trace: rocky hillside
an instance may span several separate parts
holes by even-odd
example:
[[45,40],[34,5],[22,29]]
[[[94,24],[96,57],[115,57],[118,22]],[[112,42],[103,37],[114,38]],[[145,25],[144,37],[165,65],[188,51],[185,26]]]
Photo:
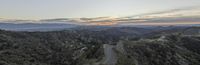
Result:
[[[61,31],[39,32],[20,32],[8,31],[0,30],[0,65],[200,65],[200,38],[198,33],[200,28],[196,27],[186,28],[177,28],[157,30],[153,30],[138,28],[125,27],[121,28],[113,28],[98,30],[83,30],[85,29],[77,30],[65,30]],[[162,33],[164,32],[171,32],[169,33]]]
[[99,44],[102,44],[101,41],[95,40],[89,40],[91,39],[87,37],[87,38],[75,32],[71,31],[65,32],[67,31],[53,32],[14,32],[4,31],[0,31],[0,65],[78,65],[89,64],[90,62],[99,61],[98,59],[101,59],[104,54],[103,55],[103,50],[101,45]]
[[124,49],[125,47],[126,54],[121,53],[119,54],[119,58],[118,65],[130,65],[128,64],[135,65],[199,65],[200,63],[200,37],[190,37],[175,35],[169,35],[164,38],[160,39],[145,39],[134,41],[127,40],[122,42],[124,45]]

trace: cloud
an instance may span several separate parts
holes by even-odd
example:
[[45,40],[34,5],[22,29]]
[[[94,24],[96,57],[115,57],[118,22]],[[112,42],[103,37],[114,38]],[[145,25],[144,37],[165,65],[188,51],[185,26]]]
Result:
[[9,19],[2,19],[1,21],[0,19],[0,23],[17,23],[15,24],[20,23],[34,23],[32,22],[38,23],[33,20],[21,20]]
[[195,9],[200,8],[198,7],[187,7],[185,8],[173,9],[166,11],[157,12],[145,14],[142,15],[150,15],[161,14],[170,13],[182,11]]
[[64,18],[58,18],[54,19],[44,19],[39,21],[49,21],[47,22],[52,21],[68,21],[70,19]]
[[186,14],[190,14],[191,16],[191,13],[180,13],[183,12],[193,12],[200,13],[199,10],[200,12],[200,6],[189,6],[191,7],[187,7],[174,9],[163,11],[154,12],[150,13],[141,14],[137,15],[124,17],[125,18],[154,18],[159,17],[163,17],[167,16],[165,17],[169,16],[173,16],[173,17],[177,16],[181,16]]
[[94,25],[107,26],[119,24],[116,22],[95,22],[87,24],[90,25]]
[[181,17],[167,17],[155,18],[142,21],[135,21],[137,22],[133,21],[135,22],[130,21],[120,22],[117,24],[124,25],[180,25],[195,24],[200,24],[200,16],[185,16]]
[[189,7],[173,9],[165,11],[156,12],[148,13],[137,15],[125,17],[113,18],[115,17],[105,17],[87,18],[60,18],[52,19],[34,20],[4,20],[0,19],[0,22],[19,23],[55,23],[72,24],[89,25],[125,25],[123,24],[132,25],[136,25],[149,24],[153,25],[154,23],[155,25],[162,24],[180,24],[190,24],[188,23],[195,24],[200,24],[200,6],[192,6],[194,7]]
[[163,24],[167,25],[182,24],[200,24],[200,6],[192,6],[194,7],[189,7],[181,8],[173,9],[165,11],[155,12],[151,13],[147,13],[138,15],[131,16],[119,18],[118,22],[119,21],[124,21],[122,22],[117,23],[120,24],[125,25],[123,24],[130,25],[144,25],[142,24],[147,25],[147,24],[149,25],[153,25],[153,24],[157,25],[161,24],[159,25],[165,25]]
[[119,23],[120,25],[127,26],[140,25],[149,25],[153,26],[153,25],[157,26],[164,25],[170,26],[171,25],[193,25],[200,24],[200,22],[154,22],[150,23],[146,22],[138,23],[121,23],[123,22]]

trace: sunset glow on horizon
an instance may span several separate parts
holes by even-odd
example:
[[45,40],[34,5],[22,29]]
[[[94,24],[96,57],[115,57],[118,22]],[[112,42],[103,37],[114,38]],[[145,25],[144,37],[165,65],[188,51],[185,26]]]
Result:
[[[167,23],[171,22],[170,23],[174,24],[181,21],[188,21],[187,25],[188,23],[194,24],[200,24],[198,23],[192,23],[189,21],[196,21],[194,22],[200,21],[200,1],[198,0],[146,0],[1,0],[0,5],[0,22],[12,22],[16,23],[20,22],[29,23],[37,23],[37,22],[41,23],[45,22],[50,23],[48,22],[55,23],[77,23],[79,24],[86,23],[90,25],[117,25],[121,23],[121,22],[134,23],[141,23],[145,24],[143,22],[147,23],[152,24],[151,22],[158,23],[159,21],[158,25],[160,22]],[[187,23],[182,23],[185,24]]]
[[77,18],[88,17],[92,18],[97,17],[106,17],[104,16],[113,17],[120,17],[136,15],[147,13],[163,11],[167,10],[183,8],[188,7],[195,6],[199,7],[200,1],[198,0],[153,0],[1,0],[0,4],[0,8],[1,12],[0,13],[0,18],[11,19],[43,19],[62,18]]

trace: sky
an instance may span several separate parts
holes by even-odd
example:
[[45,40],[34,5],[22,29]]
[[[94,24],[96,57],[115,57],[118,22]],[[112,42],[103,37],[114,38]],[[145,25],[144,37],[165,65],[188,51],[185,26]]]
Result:
[[118,17],[131,16],[138,15],[146,13],[156,12],[174,9],[183,8],[187,7],[200,6],[200,0],[0,0],[0,18],[11,19],[42,19],[61,18],[75,18],[90,17],[88,18],[95,17]]

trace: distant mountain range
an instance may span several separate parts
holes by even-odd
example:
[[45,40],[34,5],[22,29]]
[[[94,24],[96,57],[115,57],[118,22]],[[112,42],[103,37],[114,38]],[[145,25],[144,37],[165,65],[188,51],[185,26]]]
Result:
[[[169,25],[178,26],[199,26],[200,22],[200,17],[198,16],[185,16],[169,17],[171,16],[166,17],[162,17],[148,16],[131,16],[127,17],[104,17],[88,18],[63,18],[47,19],[33,20],[29,20],[13,19],[0,19],[0,24],[3,25],[6,23],[7,26],[7,24],[11,25],[10,24],[14,25],[18,24],[23,25],[28,23],[30,26],[30,24],[37,25],[48,25],[50,24],[54,26],[55,24],[55,26],[59,24],[59,25],[63,25],[64,24],[68,26],[68,24],[72,25],[85,26],[135,26],[139,27],[154,26],[171,26]],[[28,26],[27,24],[26,26]],[[0,28],[2,28],[1,26]],[[54,28],[53,26],[52,28]]]
[[[8,22],[6,23],[0,22],[0,29],[14,31],[56,31],[70,29],[86,29],[97,30],[101,30],[114,27],[136,27],[140,28],[153,29],[160,29],[164,28],[164,29],[168,28],[179,27],[185,27],[200,26],[199,24],[193,24],[177,25],[162,25],[164,26],[158,25],[122,25],[124,24],[120,25],[122,24],[112,25],[85,25],[70,23],[53,23],[53,20],[46,20],[44,20],[49,22],[50,23],[45,22],[47,23],[16,23]],[[63,21],[67,19],[56,19],[57,20],[61,20]],[[55,22],[55,18],[54,20]],[[85,22],[84,24],[86,24]]]
[[20,24],[10,23],[0,23],[0,29],[8,30],[15,31],[50,31],[63,30],[64,29],[76,27],[78,25],[70,24],[66,24],[52,23],[24,23]]

